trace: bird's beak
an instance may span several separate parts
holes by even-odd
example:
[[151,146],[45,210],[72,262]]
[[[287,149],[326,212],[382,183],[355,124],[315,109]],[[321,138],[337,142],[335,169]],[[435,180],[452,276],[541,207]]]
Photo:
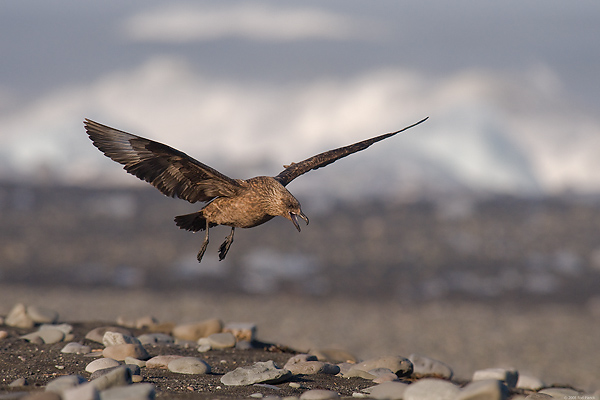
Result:
[[301,230],[300,226],[299,226],[297,217],[299,217],[303,219],[306,223],[307,225],[309,224],[309,220],[307,216],[300,211],[300,214],[297,214],[290,212],[290,218],[297,230],[300,232]]

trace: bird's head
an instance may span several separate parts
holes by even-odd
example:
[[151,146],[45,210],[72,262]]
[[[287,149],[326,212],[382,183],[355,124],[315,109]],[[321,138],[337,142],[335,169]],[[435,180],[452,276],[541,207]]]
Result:
[[282,199],[283,211],[280,215],[287,219],[291,221],[300,233],[301,229],[298,223],[298,218],[303,219],[308,226],[309,220],[307,216],[302,212],[300,203],[295,197],[288,192],[290,196],[284,196]]

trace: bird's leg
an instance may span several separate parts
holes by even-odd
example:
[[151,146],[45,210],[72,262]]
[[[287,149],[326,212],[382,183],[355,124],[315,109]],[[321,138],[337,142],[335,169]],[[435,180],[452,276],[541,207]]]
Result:
[[209,243],[209,223],[207,219],[206,224],[206,232],[205,237],[200,250],[199,251],[197,255],[197,258],[198,262],[202,262],[201,261]]
[[230,247],[234,240],[234,232],[235,228],[233,226],[230,233],[226,238],[225,241],[222,243],[219,249],[219,260],[221,261],[224,259],[228,252]]

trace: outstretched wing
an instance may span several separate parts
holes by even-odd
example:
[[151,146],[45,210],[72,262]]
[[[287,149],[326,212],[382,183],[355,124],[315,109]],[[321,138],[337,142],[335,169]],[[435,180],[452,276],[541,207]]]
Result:
[[365,149],[377,142],[388,138],[415,126],[430,118],[428,116],[420,121],[395,132],[385,134],[369,139],[347,146],[321,153],[298,163],[293,163],[275,177],[284,187],[292,181],[292,180],[305,173],[323,167],[332,163],[339,159]]
[[208,201],[218,196],[234,196],[241,187],[240,182],[226,176],[182,152],[163,144],[131,134],[85,119],[84,123],[87,133],[95,146],[108,157],[124,166],[126,171],[151,184],[167,196],[180,198],[193,203],[200,201]]

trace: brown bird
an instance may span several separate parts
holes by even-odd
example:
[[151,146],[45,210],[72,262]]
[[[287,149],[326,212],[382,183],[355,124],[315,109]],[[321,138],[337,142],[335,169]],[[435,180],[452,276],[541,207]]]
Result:
[[302,218],[308,226],[309,220],[302,211],[300,203],[285,187],[293,180],[303,174],[330,164],[341,158],[365,149],[377,142],[404,131],[425,121],[429,117],[395,132],[385,134],[347,146],[321,153],[303,161],[285,166],[283,171],[274,177],[260,176],[244,180],[230,178],[180,151],[163,144],[128,133],[85,119],[84,123],[87,133],[95,146],[108,157],[124,166],[126,171],[151,184],[167,196],[180,198],[192,203],[199,201],[208,203],[199,211],[175,217],[176,226],[194,232],[206,230],[206,234],[197,258],[201,262],[209,242],[209,228],[219,225],[231,226],[231,231],[219,248],[219,259],[224,260],[233,241],[235,228],[250,228],[264,223],[277,216],[281,216],[291,221],[299,232],[301,230],[297,218]]

